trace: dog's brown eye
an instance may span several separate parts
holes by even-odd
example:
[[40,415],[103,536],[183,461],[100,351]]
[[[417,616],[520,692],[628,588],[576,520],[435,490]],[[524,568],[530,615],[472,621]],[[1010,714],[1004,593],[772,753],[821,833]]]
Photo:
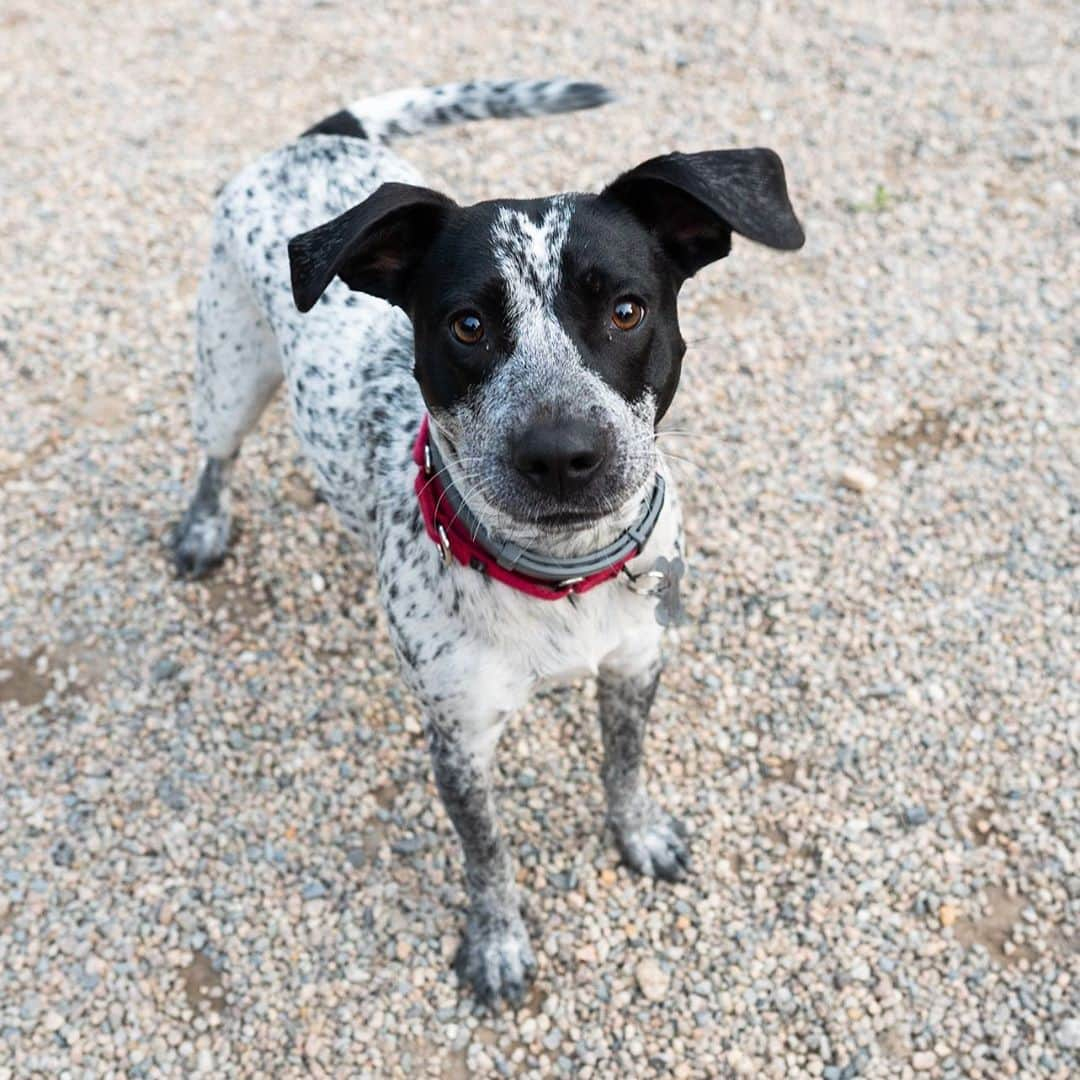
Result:
[[633,329],[641,323],[645,313],[644,306],[638,301],[628,296],[617,300],[612,311],[611,321],[616,328],[625,331]]
[[455,316],[451,322],[451,331],[456,339],[463,344],[472,345],[480,341],[484,335],[483,324],[478,313],[469,311]]

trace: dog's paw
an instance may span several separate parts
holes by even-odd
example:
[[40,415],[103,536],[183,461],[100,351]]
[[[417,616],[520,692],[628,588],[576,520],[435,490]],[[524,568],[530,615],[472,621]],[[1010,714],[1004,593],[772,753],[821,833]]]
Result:
[[470,920],[454,961],[454,967],[460,981],[469,985],[481,1003],[492,1009],[504,1000],[516,1006],[536,975],[536,961],[529,942],[527,932],[519,915],[515,915],[496,919]]
[[191,507],[176,527],[170,539],[170,547],[175,571],[178,577],[185,579],[197,579],[206,576],[223,561],[229,542],[231,528],[229,514],[223,508],[211,513],[196,511]]
[[669,881],[683,880],[690,871],[690,859],[685,826],[677,819],[652,805],[648,813],[636,818],[632,824],[612,823],[616,841],[624,862],[640,874]]

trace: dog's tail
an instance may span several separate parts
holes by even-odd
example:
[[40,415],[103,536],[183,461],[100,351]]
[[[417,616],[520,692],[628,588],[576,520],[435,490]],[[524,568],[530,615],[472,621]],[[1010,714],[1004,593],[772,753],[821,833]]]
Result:
[[428,129],[462,122],[492,118],[523,117],[593,108],[613,100],[613,95],[601,84],[555,79],[547,80],[480,81],[398,90],[364,99],[328,117],[305,132],[304,136],[322,134],[349,136],[383,142],[399,137],[418,134]]

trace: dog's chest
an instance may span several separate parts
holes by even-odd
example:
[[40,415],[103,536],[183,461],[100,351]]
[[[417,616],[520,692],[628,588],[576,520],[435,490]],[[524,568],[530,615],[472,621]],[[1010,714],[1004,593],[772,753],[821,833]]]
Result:
[[[656,655],[661,629],[656,618],[657,599],[636,594],[622,576],[579,595],[552,601],[534,598],[461,565],[445,567],[435,547],[425,533],[413,500],[407,512],[399,502],[397,511],[382,519],[377,546],[381,600],[407,682],[425,698],[456,702],[458,711],[510,711],[521,707],[535,689],[595,674],[608,663],[630,668]],[[658,556],[672,558],[681,551],[681,525],[674,491],[642,555],[630,565],[636,573],[651,567]]]

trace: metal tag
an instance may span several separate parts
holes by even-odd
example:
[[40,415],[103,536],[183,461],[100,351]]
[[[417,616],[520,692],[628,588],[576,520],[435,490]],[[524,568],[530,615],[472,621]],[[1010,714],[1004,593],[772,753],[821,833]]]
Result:
[[675,627],[683,625],[688,621],[687,613],[682,604],[679,583],[685,571],[685,565],[682,559],[677,556],[670,561],[662,556],[657,558],[653,570],[659,582],[656,592],[657,600],[655,615],[657,622],[663,627]]

